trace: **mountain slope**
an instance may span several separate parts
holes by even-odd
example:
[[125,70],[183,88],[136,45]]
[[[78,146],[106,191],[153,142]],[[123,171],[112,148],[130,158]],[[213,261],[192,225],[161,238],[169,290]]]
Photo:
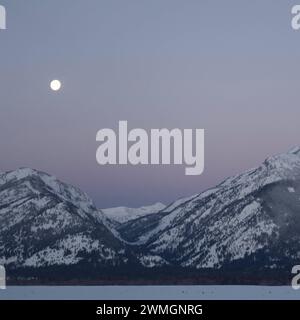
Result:
[[[260,280],[268,276],[271,269],[276,272],[282,270],[281,276],[276,275],[271,277],[271,283],[285,283],[292,267],[300,262],[300,148],[296,148],[287,153],[268,158],[259,167],[227,179],[215,187],[197,195],[176,201],[158,212],[152,213],[146,210],[142,216],[128,220],[128,211],[123,211],[126,218],[122,223],[108,218],[102,211],[97,209],[87,195],[75,188],[45,173],[25,168],[10,172],[0,174],[0,263],[12,270],[34,268],[34,275],[37,268],[43,269],[46,277],[53,272],[54,278],[60,275],[53,267],[64,266],[72,279],[71,271],[76,269],[76,276],[86,277],[86,271],[93,277],[106,277],[101,270],[107,270],[110,276],[113,265],[126,277],[129,272],[134,280],[140,270],[141,277],[161,276],[168,277],[172,269],[180,277],[184,278],[185,274],[192,270],[193,277],[198,277],[197,269],[208,269],[213,272],[218,269],[223,269],[218,273],[213,273],[213,283],[219,283],[220,275],[227,273],[230,282],[232,271],[240,279],[257,274]],[[145,270],[142,266],[153,269]],[[116,209],[112,211],[114,217]]]
[[18,170],[6,173],[0,175],[0,264],[14,268],[23,267],[42,267],[54,265],[74,265],[81,262],[103,265],[118,265],[127,262],[124,244],[114,236],[105,225],[105,217],[101,216],[88,196],[79,190],[58,180],[53,176],[31,169],[23,168]]
[[145,206],[138,208],[119,207],[104,209],[101,210],[107,217],[108,218],[117,224],[117,225],[122,224],[135,219],[149,215],[149,214],[158,212],[165,208],[165,207],[166,206],[161,203],[156,203],[153,205]]
[[[235,264],[249,268],[289,268],[300,259],[300,149],[296,148],[287,153],[268,158],[261,166],[226,180],[214,188],[195,196],[177,201],[155,216],[151,215],[128,224],[119,230],[120,234],[127,240],[131,241],[142,248],[144,252],[163,258],[171,264],[184,267],[211,268],[231,267]],[[128,230],[130,226],[132,233]]]

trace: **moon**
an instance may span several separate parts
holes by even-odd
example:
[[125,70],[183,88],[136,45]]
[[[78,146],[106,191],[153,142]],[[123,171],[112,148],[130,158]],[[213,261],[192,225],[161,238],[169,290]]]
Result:
[[62,85],[60,81],[58,80],[53,80],[50,82],[50,86],[51,90],[55,91],[59,91],[60,90]]

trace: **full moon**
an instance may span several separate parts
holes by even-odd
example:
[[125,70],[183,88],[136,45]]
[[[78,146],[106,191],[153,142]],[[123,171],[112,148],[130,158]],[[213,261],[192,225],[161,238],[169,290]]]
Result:
[[51,80],[50,87],[53,91],[57,91],[61,89],[61,82],[58,80],[53,80],[52,82]]

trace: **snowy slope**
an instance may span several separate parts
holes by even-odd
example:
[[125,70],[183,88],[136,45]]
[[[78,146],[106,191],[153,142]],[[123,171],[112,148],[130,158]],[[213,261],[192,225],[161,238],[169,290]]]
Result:
[[107,217],[113,221],[121,224],[138,218],[146,216],[150,214],[158,212],[165,208],[165,205],[161,203],[157,203],[149,206],[145,206],[138,208],[116,207],[115,208],[103,209],[101,210]]
[[161,204],[137,209],[119,208],[98,210],[88,196],[79,190],[45,173],[25,168],[0,174],[0,263],[11,268],[65,266],[84,265],[84,270],[93,266],[97,268],[105,266],[131,266],[153,268],[165,265],[179,267],[206,268],[225,268],[256,272],[262,269],[280,269],[291,270],[291,266],[300,262],[300,148],[295,148],[289,152],[268,158],[259,167],[227,179],[215,187],[194,196],[178,200],[166,207]]
[[1,174],[0,179],[0,264],[7,266],[10,265],[15,268],[24,266],[37,267],[55,265],[72,265],[93,259],[94,263],[101,265],[117,265],[127,261],[124,245],[112,233],[104,224],[105,217],[101,216],[88,196],[78,189],[59,181],[54,177],[38,171],[26,168]]
[[145,218],[138,219],[125,227],[131,227],[131,233],[123,228],[118,231],[126,239],[139,246],[154,256],[158,256],[172,264],[185,267],[208,268],[218,268],[232,264],[243,263],[248,260],[248,266],[270,267],[274,268],[286,266],[300,260],[300,149],[296,148],[287,153],[271,157],[265,160],[261,166],[226,180],[214,188],[193,197],[180,200],[165,209],[153,220],[152,216]]

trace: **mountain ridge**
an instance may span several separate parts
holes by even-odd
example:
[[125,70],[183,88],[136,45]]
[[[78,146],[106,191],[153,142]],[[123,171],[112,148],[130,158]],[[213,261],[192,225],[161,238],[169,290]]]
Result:
[[159,202],[156,203],[151,205],[143,206],[138,208],[134,208],[124,207],[123,206],[104,209],[100,210],[111,220],[119,224],[125,223],[143,216],[147,216],[149,214],[161,211],[162,210],[166,207],[165,205]]
[[[138,270],[142,268],[151,269],[159,274],[162,267],[202,270],[237,270],[241,272],[261,272],[267,270],[290,270],[300,259],[300,148],[296,147],[285,153],[269,157],[259,166],[226,179],[214,187],[195,195],[177,200],[167,206],[160,204],[156,205],[157,211],[153,212],[153,206],[140,209],[112,208],[110,213],[96,208],[92,200],[81,190],[63,182],[48,174],[34,169],[24,168],[0,174],[0,262],[10,269],[27,268],[37,269],[57,266],[70,267],[84,266],[85,270],[91,268],[112,268]],[[119,213],[124,220],[112,219]],[[134,216],[128,219],[129,210],[133,210]]]
[[[45,265],[66,264],[75,264],[83,260],[82,255],[90,255],[90,260],[94,254],[99,255],[95,258],[98,263],[119,263],[127,259],[122,250],[125,250],[122,243],[114,237],[110,230],[104,225],[102,217],[89,197],[77,188],[61,182],[54,177],[39,171],[26,168],[15,170],[0,175],[0,263],[14,267],[27,266],[37,267]],[[104,235],[98,237],[98,232]]]
[[[277,226],[282,232],[283,226],[278,224],[280,216],[276,221],[265,212],[269,210],[265,204],[265,197],[267,193],[261,194],[262,190],[266,190],[270,187],[282,186],[287,183],[282,192],[287,191],[288,195],[293,195],[294,211],[288,211],[289,218],[298,219],[299,199],[300,148],[295,148],[287,153],[267,158],[262,165],[254,169],[249,170],[244,173],[226,179],[217,186],[190,198],[181,199],[163,216],[158,224],[147,232],[143,231],[134,243],[141,245],[145,245],[147,249],[154,254],[158,254],[172,263],[199,268],[212,267],[219,267],[226,263],[226,256],[217,251],[223,251],[231,255],[231,260],[237,260],[249,255],[265,246],[264,240],[255,241],[256,236],[271,238],[276,238]],[[250,229],[242,225],[249,217],[249,225],[252,219],[256,218],[256,222]],[[239,239],[235,238],[236,234],[235,229],[244,231]],[[247,241],[251,241],[252,248],[243,247]],[[229,225],[233,226],[228,232],[226,239],[225,231]],[[231,249],[228,243],[234,243],[241,241]],[[210,230],[214,230],[216,234],[209,238]],[[240,219],[240,223],[233,225],[234,219]],[[277,203],[278,209],[286,200],[282,199],[281,203]],[[286,207],[291,206],[291,203],[285,203]],[[197,241],[198,247],[191,243]],[[218,242],[224,244],[219,248]],[[247,239],[246,232],[250,233]],[[182,251],[185,254],[182,258]],[[139,221],[135,221],[136,226]],[[217,237],[219,241],[214,241]],[[271,200],[275,202],[276,198]]]

